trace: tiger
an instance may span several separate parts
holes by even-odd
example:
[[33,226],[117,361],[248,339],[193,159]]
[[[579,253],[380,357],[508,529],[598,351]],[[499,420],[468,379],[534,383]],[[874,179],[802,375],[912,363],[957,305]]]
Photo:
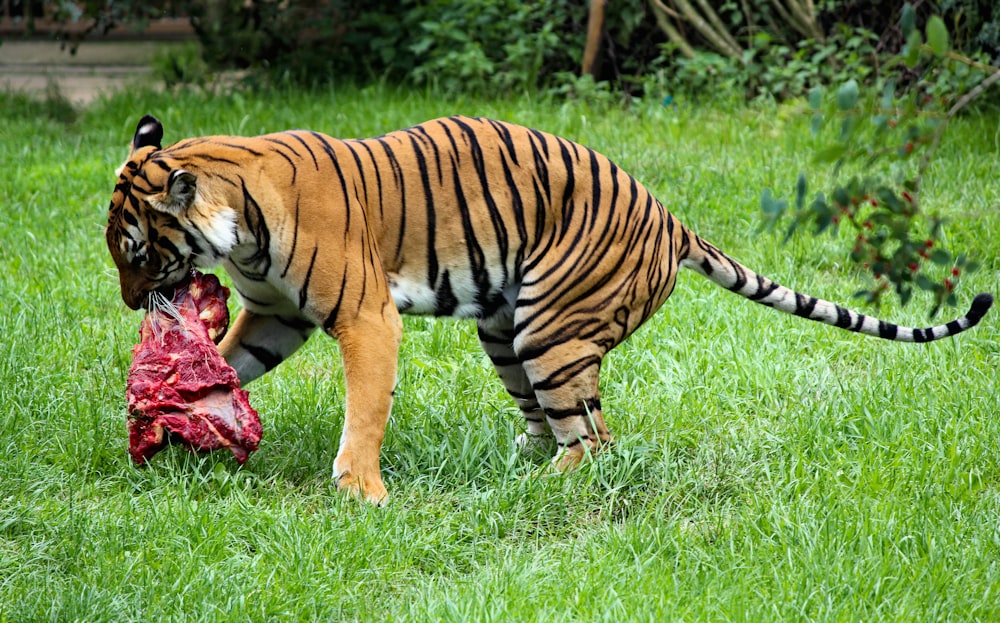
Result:
[[403,313],[476,319],[479,342],[525,422],[515,442],[525,450],[548,444],[552,470],[569,471],[611,442],[599,394],[599,374],[604,356],[650,318],[672,293],[680,267],[687,268],[758,304],[850,331],[900,342],[928,342],[956,335],[976,325],[992,306],[992,294],[978,294],[964,317],[927,328],[902,327],[790,289],[749,269],[685,226],[635,178],[602,154],[565,138],[503,121],[452,115],[372,138],[337,139],[315,131],[294,130],[253,137],[204,135],[161,146],[164,126],[150,114],[138,122],[127,161],[120,167],[109,209],[105,240],[119,274],[121,298],[133,311],[149,306],[152,293],[172,293],[194,270],[221,267],[229,274],[242,308],[217,348],[245,385],[281,364],[319,328],[339,342],[346,388],[343,426],[332,474],[339,490],[381,505],[388,495],[381,476],[380,453],[395,390]]

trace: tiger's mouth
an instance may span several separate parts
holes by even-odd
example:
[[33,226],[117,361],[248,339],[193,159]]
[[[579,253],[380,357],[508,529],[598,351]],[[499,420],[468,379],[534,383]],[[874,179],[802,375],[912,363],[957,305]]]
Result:
[[179,280],[167,285],[162,285],[153,289],[146,294],[143,307],[149,312],[154,306],[154,300],[158,298],[168,301],[173,301],[176,296],[178,291],[187,289],[193,278],[193,272],[188,272],[182,276]]

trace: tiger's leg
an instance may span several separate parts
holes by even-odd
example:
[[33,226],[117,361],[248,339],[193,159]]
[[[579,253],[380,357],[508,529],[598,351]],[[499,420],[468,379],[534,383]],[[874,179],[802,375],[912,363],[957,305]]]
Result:
[[353,319],[337,322],[329,332],[340,344],[346,384],[346,402],[344,426],[333,472],[339,489],[377,504],[383,503],[389,495],[383,483],[380,470],[380,452],[391,407],[396,380],[398,352],[402,333],[402,324],[395,306],[388,300],[379,311],[362,311]]
[[291,315],[261,315],[243,309],[218,346],[221,355],[237,372],[241,385],[245,385],[272,369],[296,351],[308,338],[315,328],[311,322],[300,317]]
[[557,443],[557,452],[552,462],[555,468],[561,471],[574,469],[585,457],[611,442],[611,436],[603,417],[598,390],[600,366],[604,351],[594,343],[573,339],[553,343],[548,341],[536,342],[530,333],[523,332],[515,339],[515,348]]
[[541,450],[548,446],[552,437],[552,432],[528,379],[513,349],[514,330],[512,312],[501,312],[487,319],[482,319],[477,322],[479,340],[506,389],[520,409],[526,425],[526,432],[519,434],[515,441],[522,452],[529,453]]

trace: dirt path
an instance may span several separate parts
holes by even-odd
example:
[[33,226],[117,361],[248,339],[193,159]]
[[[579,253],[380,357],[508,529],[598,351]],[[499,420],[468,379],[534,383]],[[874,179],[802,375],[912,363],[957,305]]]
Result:
[[181,44],[176,42],[154,41],[89,41],[82,44],[74,56],[67,50],[60,49],[60,43],[52,41],[21,41],[5,39],[0,47],[0,89],[10,89],[44,94],[48,89],[55,88],[74,104],[85,106],[102,94],[127,87],[132,84],[152,82],[150,64],[157,51]]

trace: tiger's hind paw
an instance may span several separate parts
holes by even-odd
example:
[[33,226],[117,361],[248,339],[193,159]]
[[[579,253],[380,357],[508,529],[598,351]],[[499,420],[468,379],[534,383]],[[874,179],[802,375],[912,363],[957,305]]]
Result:
[[522,454],[529,455],[543,455],[547,456],[551,455],[555,447],[555,438],[550,434],[535,434],[526,432],[518,435],[515,439],[515,443]]

